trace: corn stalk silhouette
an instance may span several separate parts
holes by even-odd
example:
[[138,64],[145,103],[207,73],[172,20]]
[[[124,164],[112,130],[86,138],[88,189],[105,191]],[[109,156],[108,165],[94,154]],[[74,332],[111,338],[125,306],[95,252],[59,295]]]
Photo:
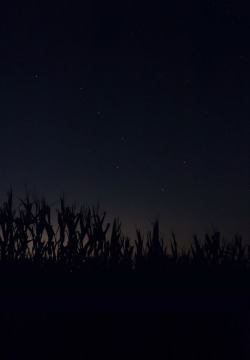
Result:
[[133,245],[129,238],[122,235],[120,218],[115,218],[112,224],[105,222],[106,212],[100,212],[100,205],[89,207],[81,206],[78,211],[75,204],[71,206],[66,205],[64,196],[60,197],[57,213],[57,223],[55,231],[51,221],[51,208],[44,199],[35,194],[31,198],[28,191],[24,199],[19,199],[19,205],[14,210],[12,189],[7,195],[7,199],[0,208],[0,268],[9,271],[21,271],[53,273],[53,272],[66,273],[150,273],[173,274],[201,273],[220,274],[236,274],[250,277],[250,246],[242,243],[242,238],[237,234],[231,242],[222,241],[220,233],[214,229],[212,235],[205,234],[205,242],[200,241],[195,233],[193,237],[193,242],[188,250],[184,249],[179,250],[174,232],[170,241],[170,252],[159,231],[159,218],[152,223],[153,229],[148,232],[146,243],[140,230],[136,228],[136,238]]

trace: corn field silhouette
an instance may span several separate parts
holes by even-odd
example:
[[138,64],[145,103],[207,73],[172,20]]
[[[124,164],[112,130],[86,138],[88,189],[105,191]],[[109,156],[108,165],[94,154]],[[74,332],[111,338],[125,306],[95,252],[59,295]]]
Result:
[[214,229],[212,235],[206,234],[203,242],[199,240],[197,234],[193,235],[193,242],[188,250],[179,248],[174,232],[168,244],[165,243],[159,232],[159,219],[154,220],[152,232],[148,232],[146,240],[140,230],[136,229],[136,238],[133,243],[129,238],[122,235],[121,228],[121,223],[118,218],[114,219],[112,224],[105,222],[106,211],[101,213],[99,205],[86,208],[82,206],[77,210],[76,205],[69,206],[65,204],[65,198],[61,196],[57,213],[57,225],[52,225],[51,216],[51,208],[44,198],[39,198],[35,193],[31,198],[27,191],[25,199],[19,199],[19,205],[14,209],[13,200],[12,189],[7,195],[7,200],[0,208],[0,274],[40,274],[113,275],[127,275],[132,278],[149,275],[159,275],[158,280],[171,284],[177,279],[198,279],[204,281],[208,280],[214,283],[220,279],[222,283],[226,278],[232,286],[243,282],[244,286],[248,286],[250,277],[250,245],[243,244],[241,236],[236,234],[231,243],[221,239],[220,233]]
[[[190,286],[215,288],[219,278],[219,288],[228,280],[228,287],[236,287],[243,282],[245,287],[249,286],[249,268],[250,252],[249,245],[244,245],[240,236],[236,235],[231,242],[222,241],[220,234],[216,229],[212,235],[206,234],[203,243],[195,234],[189,250],[179,249],[174,232],[168,245],[164,243],[164,239],[160,235],[158,218],[153,224],[152,230],[145,239],[140,230],[136,229],[136,238],[133,244],[129,238],[122,236],[120,219],[115,218],[112,224],[105,223],[106,212],[101,212],[99,206],[87,208],[66,205],[63,196],[60,200],[57,212],[57,225],[52,220],[51,207],[36,195],[32,198],[28,195],[14,208],[12,190],[0,209],[0,281],[6,276],[12,275],[20,281],[20,275],[34,275],[38,288],[42,286],[41,275],[45,277],[45,286],[52,276],[63,275],[63,286],[66,287],[67,275],[70,283],[76,280],[76,287],[90,279],[90,283],[100,277],[105,286],[110,283],[105,280],[114,277],[121,287],[131,288],[134,281],[136,290],[144,280],[147,288],[156,283],[157,288],[168,288]],[[187,355],[194,359],[208,359],[249,358],[249,312],[237,311],[130,311],[71,311],[1,310],[0,315],[0,334],[3,341],[2,354],[3,359],[12,359],[19,357],[43,359],[48,358],[94,359],[107,357],[111,359],[145,358],[166,359],[184,359]]]

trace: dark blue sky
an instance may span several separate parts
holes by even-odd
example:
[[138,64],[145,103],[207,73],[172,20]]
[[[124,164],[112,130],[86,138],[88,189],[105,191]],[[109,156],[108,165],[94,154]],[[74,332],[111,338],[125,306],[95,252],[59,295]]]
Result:
[[58,200],[64,191],[68,202],[92,204],[99,199],[102,209],[107,210],[107,221],[118,215],[122,220],[124,233],[135,235],[135,225],[145,231],[151,228],[150,222],[159,214],[161,230],[167,240],[173,227],[178,241],[189,242],[194,231],[203,237],[205,231],[210,231],[213,223],[230,240],[237,231],[249,240],[249,44],[250,37],[249,22],[250,7],[245,1],[146,1],[144,2],[126,1],[23,1],[9,1],[2,5],[0,27],[1,31],[0,82],[1,99],[0,166],[1,175],[0,192],[2,204],[11,183],[16,196],[23,196],[25,192],[24,183],[32,191],[34,187],[51,203]]

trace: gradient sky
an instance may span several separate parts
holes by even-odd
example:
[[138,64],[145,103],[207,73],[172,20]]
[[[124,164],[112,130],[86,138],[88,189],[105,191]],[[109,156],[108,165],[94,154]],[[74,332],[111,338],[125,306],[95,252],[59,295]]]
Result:
[[68,203],[92,204],[99,200],[102,209],[107,211],[107,221],[118,215],[122,221],[124,233],[135,236],[135,226],[139,227],[146,233],[155,217],[159,215],[161,232],[169,239],[171,230],[175,230],[177,241],[188,243],[195,232],[203,238],[206,231],[210,232],[213,223],[229,241],[237,231],[249,242],[249,72],[250,51],[249,21],[250,7],[247,1],[116,1],[7,1],[1,5],[0,38],[0,89],[1,93],[0,112],[1,125],[0,134],[0,199],[2,204],[11,183],[15,196],[25,196],[25,185],[32,191],[34,187],[51,203],[57,201],[64,191]]

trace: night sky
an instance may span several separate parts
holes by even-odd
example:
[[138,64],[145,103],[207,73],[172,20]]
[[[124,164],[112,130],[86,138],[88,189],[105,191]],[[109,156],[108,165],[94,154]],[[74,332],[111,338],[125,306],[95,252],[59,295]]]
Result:
[[124,234],[135,236],[135,228],[140,227],[143,233],[152,228],[150,223],[159,214],[160,229],[167,241],[173,229],[178,242],[189,243],[195,231],[202,239],[206,231],[212,232],[212,224],[230,241],[237,231],[245,241],[249,241],[249,115],[250,7],[247,1],[116,1],[7,1],[1,5],[0,26],[0,89],[1,93],[0,110],[0,199],[2,204],[11,185],[15,196],[25,196],[25,184],[32,194],[34,188],[51,203],[57,202],[64,191],[67,203],[92,205],[100,201],[101,209],[107,211],[107,222],[119,215]]

